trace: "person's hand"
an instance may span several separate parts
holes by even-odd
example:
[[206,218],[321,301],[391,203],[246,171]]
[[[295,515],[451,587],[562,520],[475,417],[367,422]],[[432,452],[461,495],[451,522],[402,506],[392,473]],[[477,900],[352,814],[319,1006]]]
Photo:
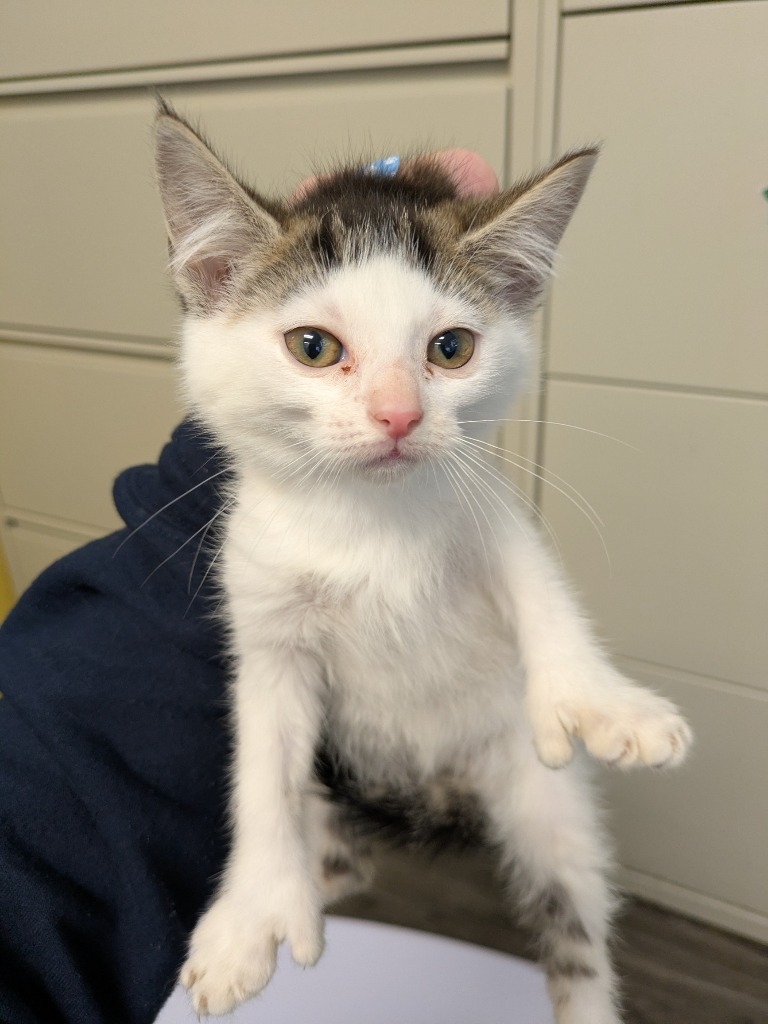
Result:
[[484,196],[499,193],[499,184],[495,171],[480,155],[470,150],[459,148],[452,148],[439,151],[431,155],[430,159],[437,161],[455,182],[459,197]]

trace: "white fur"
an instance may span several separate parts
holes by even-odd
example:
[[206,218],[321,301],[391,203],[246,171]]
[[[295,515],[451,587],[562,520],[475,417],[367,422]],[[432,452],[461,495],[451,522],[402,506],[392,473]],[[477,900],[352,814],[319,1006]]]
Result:
[[[280,309],[187,322],[183,352],[184,379],[192,404],[235,459],[238,478],[221,560],[238,670],[233,692],[237,732],[233,801],[234,846],[216,899],[195,930],[183,976],[198,1012],[224,1013],[265,985],[274,970],[276,945],[287,940],[298,963],[312,964],[322,952],[322,894],[318,878],[319,819],[311,784],[314,749],[325,724],[339,749],[370,784],[425,781],[449,769],[478,792],[524,906],[551,885],[561,886],[592,940],[578,945],[585,976],[551,982],[558,1024],[618,1024],[615,991],[604,943],[612,901],[605,876],[610,859],[582,764],[570,762],[574,736],[598,759],[623,765],[675,763],[690,742],[687,728],[668,702],[618,676],[595,643],[533,527],[505,490],[494,496],[478,481],[491,479],[462,457],[462,436],[482,436],[473,421],[499,418],[526,377],[529,341],[522,326],[509,317],[491,318],[466,300],[438,290],[424,274],[389,256],[330,273],[325,283],[295,295]],[[283,333],[303,324],[323,327],[345,345],[345,361],[325,369],[304,368],[286,350]],[[398,445],[404,458],[378,464],[394,445],[370,409],[406,394],[418,401],[423,419]],[[426,365],[426,346],[436,333],[460,325],[477,336],[476,354],[464,368],[450,371]],[[568,955],[568,941],[562,940],[556,955]]]

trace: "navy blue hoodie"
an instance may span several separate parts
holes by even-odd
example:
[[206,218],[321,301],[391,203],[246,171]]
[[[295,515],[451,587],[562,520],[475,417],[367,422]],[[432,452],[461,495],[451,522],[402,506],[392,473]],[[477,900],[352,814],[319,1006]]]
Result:
[[199,532],[221,505],[224,467],[199,429],[187,421],[177,429],[156,465],[134,467],[117,478],[113,497],[126,529],[83,547],[45,571],[21,599],[0,630],[0,1019],[6,1024],[151,1024],[173,986],[189,933],[210,895],[227,850],[225,800],[229,737],[227,716],[225,644],[215,613],[217,599],[210,577],[204,578],[211,556],[206,544],[198,556]]

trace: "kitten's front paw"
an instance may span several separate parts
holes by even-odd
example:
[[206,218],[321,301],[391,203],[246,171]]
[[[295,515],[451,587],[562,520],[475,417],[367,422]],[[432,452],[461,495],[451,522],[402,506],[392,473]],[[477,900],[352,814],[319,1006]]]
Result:
[[317,962],[323,950],[322,917],[313,907],[293,908],[290,913],[278,912],[264,914],[243,902],[225,896],[215,902],[201,919],[192,935],[188,956],[180,974],[180,983],[189,991],[194,1009],[199,1014],[222,1014],[230,1012],[247,999],[257,994],[270,980],[275,969],[277,948],[281,941],[288,940],[294,960],[302,966],[312,966]]
[[580,738],[588,752],[595,758],[610,765],[625,768],[638,766],[675,767],[683,762],[692,742],[692,731],[672,703],[654,693],[617,676],[612,684],[588,697],[552,702],[549,706],[532,704],[530,709],[537,751],[543,763],[553,768],[562,767],[570,761],[573,754],[572,739]]

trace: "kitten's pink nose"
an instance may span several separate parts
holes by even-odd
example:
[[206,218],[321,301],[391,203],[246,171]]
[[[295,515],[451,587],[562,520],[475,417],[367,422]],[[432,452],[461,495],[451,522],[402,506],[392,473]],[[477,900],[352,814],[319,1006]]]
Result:
[[408,435],[413,428],[422,420],[422,413],[419,409],[409,408],[404,409],[398,408],[383,408],[372,412],[372,418],[385,426],[388,436],[394,440],[398,440]]

